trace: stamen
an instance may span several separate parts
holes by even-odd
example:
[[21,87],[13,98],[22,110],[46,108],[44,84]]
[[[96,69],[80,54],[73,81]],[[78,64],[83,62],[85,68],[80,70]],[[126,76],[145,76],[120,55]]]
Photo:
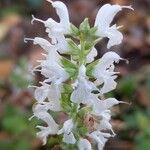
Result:
[[34,39],[30,38],[24,38],[24,42],[27,43],[29,41],[34,41]]
[[45,57],[47,57],[47,54],[43,53],[40,54],[43,55]]
[[45,60],[37,60],[38,63],[40,63],[44,61]]
[[131,105],[132,103],[125,102],[123,101],[119,101],[119,104],[124,104]]
[[37,66],[33,68],[33,70],[38,68],[42,66],[41,65],[37,65]]
[[38,86],[29,85],[28,88],[38,88]]
[[123,28],[123,25],[121,25],[116,28],[119,29]]
[[93,42],[96,44],[98,43],[103,39],[101,37],[97,39]]
[[113,135],[112,136],[114,137],[116,135],[112,128],[110,129]]
[[134,11],[134,10],[131,5],[129,6],[122,6],[122,8],[125,8],[130,9]]
[[31,121],[31,119],[35,117],[35,115],[31,116],[28,120]]
[[41,72],[41,69],[34,69],[33,72]]
[[46,83],[53,82],[51,81],[55,78],[54,77],[52,78],[46,79],[42,82]]
[[129,64],[129,60],[122,58],[121,59],[121,60],[126,62],[126,64]]
[[42,20],[35,17],[34,16],[33,14],[32,17],[31,23],[32,25],[34,21],[36,21],[40,22],[44,24],[46,22]]

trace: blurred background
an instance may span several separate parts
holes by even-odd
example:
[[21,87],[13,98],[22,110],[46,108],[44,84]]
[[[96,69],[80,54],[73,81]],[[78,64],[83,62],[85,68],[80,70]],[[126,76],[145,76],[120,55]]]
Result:
[[[36,65],[36,60],[40,59],[42,50],[39,46],[33,46],[31,42],[26,44],[22,41],[24,37],[34,37],[39,36],[47,39],[47,34],[45,33],[45,29],[41,24],[36,22],[32,26],[30,22],[32,13],[39,18],[45,20],[50,17],[59,20],[54,10],[49,3],[43,0],[0,0],[0,150],[60,150],[57,146],[60,141],[54,136],[48,142],[47,146],[41,147],[41,141],[35,137],[37,129],[34,128],[39,121],[36,118],[29,122],[28,118],[32,116],[32,105],[34,102],[33,93],[32,89],[27,88],[29,84],[34,84],[36,85],[41,77],[38,73],[34,78],[30,72],[32,67]],[[107,150],[150,150],[150,1],[148,0],[63,0],[69,8],[70,18],[71,22],[77,26],[82,22],[85,17],[88,17],[91,25],[94,25],[94,19],[99,9],[103,4],[107,3],[125,5],[132,5],[135,11],[132,11],[125,9],[116,16],[114,20],[117,24],[125,26],[121,29],[124,34],[124,39],[122,44],[114,47],[110,49],[113,50],[123,57],[129,59],[129,64],[121,63],[117,66],[117,70],[121,72],[118,81],[118,85],[116,90],[108,94],[107,96],[113,96],[120,100],[133,103],[130,105],[122,105],[114,107],[113,112],[112,124],[117,135],[116,137],[109,140],[105,148]],[[99,57],[108,50],[106,48],[107,39],[106,39],[96,46],[98,50]]]

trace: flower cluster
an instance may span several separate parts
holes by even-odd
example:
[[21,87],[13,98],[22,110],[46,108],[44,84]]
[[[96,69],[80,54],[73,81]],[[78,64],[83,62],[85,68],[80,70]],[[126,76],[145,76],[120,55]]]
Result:
[[[117,53],[111,51],[106,53],[99,60],[94,60],[97,55],[97,51],[94,46],[103,38],[106,37],[109,39],[107,46],[107,48],[120,44],[123,38],[122,34],[118,29],[121,27],[114,25],[110,26],[111,23],[115,15],[124,8],[132,9],[131,6],[125,6],[106,4],[99,9],[95,22],[94,27],[90,27],[87,18],[80,24],[79,28],[70,23],[69,18],[68,10],[65,4],[60,1],[55,1],[47,0],[56,10],[56,12],[60,19],[60,22],[57,22],[51,18],[45,21],[39,19],[33,16],[32,23],[35,21],[41,22],[45,27],[51,42],[40,37],[36,37],[33,39],[29,38],[25,38],[25,42],[30,41],[42,47],[44,51],[43,55],[45,56],[45,60],[39,60],[40,64],[33,69],[33,71],[38,71],[45,77],[44,81],[40,82],[41,86],[40,87],[34,86],[35,90],[34,96],[37,101],[33,108],[34,116],[46,123],[46,126],[37,126],[40,130],[36,135],[43,140],[43,144],[46,144],[49,135],[57,135],[61,137],[66,150],[67,149],[92,150],[95,145],[97,149],[102,150],[108,138],[115,135],[110,122],[111,118],[111,107],[120,103],[126,103],[113,98],[104,98],[105,94],[115,89],[117,84],[115,80],[119,72],[115,72],[115,64],[124,59],[120,57]],[[62,124],[59,123],[52,117],[51,112],[57,113],[62,112],[66,113],[68,119]]]

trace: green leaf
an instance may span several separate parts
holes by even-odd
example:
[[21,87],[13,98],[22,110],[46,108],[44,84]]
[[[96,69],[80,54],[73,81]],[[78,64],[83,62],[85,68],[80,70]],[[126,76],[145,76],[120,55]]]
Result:
[[147,115],[142,112],[138,111],[136,114],[136,116],[137,124],[141,131],[142,129],[143,131],[148,129],[150,125],[149,117],[145,116]]
[[131,96],[132,96],[136,89],[137,85],[137,81],[135,77],[130,75],[127,76],[121,79],[118,85],[117,90],[121,95],[125,95],[130,97]]
[[1,125],[4,131],[6,131],[14,135],[22,134],[22,132],[28,131],[28,134],[34,136],[35,134],[35,126],[37,122],[38,121],[34,122],[33,120],[30,124],[28,119],[31,115],[32,114],[28,115],[27,114],[22,112],[13,106],[9,105],[5,107],[5,111],[2,119],[4,120],[1,123]]
[[146,81],[146,88],[150,96],[150,79],[149,77]]

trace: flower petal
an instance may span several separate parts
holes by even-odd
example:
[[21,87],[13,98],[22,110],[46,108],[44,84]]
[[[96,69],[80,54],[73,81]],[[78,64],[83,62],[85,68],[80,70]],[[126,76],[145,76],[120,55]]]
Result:
[[73,133],[71,132],[67,134],[65,133],[64,132],[63,141],[66,143],[71,144],[75,144],[76,142],[76,140]]
[[47,98],[48,94],[48,86],[40,86],[42,87],[37,87],[34,93],[34,96],[35,98],[39,103],[42,102]]
[[86,63],[92,63],[90,62],[94,61],[95,57],[97,56],[97,52],[96,48],[92,48],[92,49],[88,55],[87,55],[86,59]]
[[83,139],[81,138],[78,143],[78,146],[79,150],[92,150],[92,148],[91,144],[87,139]]

